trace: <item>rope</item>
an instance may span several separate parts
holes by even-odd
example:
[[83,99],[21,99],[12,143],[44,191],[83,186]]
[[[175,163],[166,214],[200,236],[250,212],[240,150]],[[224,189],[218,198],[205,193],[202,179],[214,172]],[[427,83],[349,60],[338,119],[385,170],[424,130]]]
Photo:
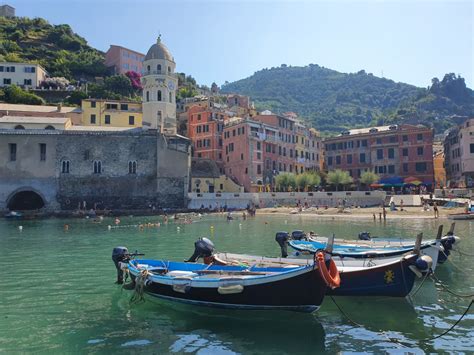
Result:
[[444,290],[453,295],[462,298],[473,298],[474,296],[474,294],[465,295],[459,294],[451,290],[443,284],[441,280],[439,280],[433,273],[431,276]]
[[474,302],[474,300],[471,300],[470,304],[462,315],[449,329],[442,333],[436,336],[429,338],[421,339],[421,341],[429,341],[437,339],[447,334],[457,326],[458,324],[464,317],[469,311],[471,307]]
[[144,297],[144,293],[145,283],[147,279],[148,274],[148,270],[144,269],[146,270],[142,270],[135,280],[135,288],[134,293],[131,298],[130,301],[131,304],[137,304],[145,301]]
[[465,253],[457,249],[452,249],[452,251],[455,251],[461,255],[465,256],[474,257],[474,254],[471,254]]
[[415,291],[411,292],[408,296],[413,299],[421,288],[428,277],[432,272],[432,269],[430,269],[425,275],[420,284]]
[[[471,307],[474,302],[474,298],[470,303],[467,308],[458,320],[448,329],[442,333],[433,337],[425,338],[419,340],[425,342],[434,340],[442,337],[447,334],[455,328],[461,321],[469,311]],[[383,331],[376,331],[386,337],[389,341],[399,345],[411,347],[413,345],[407,343],[407,345],[395,338],[391,338]],[[336,306],[343,315],[352,323],[357,326],[362,327],[362,325],[352,320],[342,309],[336,302],[332,296],[330,296],[331,299]]]

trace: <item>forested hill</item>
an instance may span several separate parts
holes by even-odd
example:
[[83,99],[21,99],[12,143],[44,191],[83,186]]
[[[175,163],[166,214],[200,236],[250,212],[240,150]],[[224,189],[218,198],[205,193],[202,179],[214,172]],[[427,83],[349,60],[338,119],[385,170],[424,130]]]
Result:
[[264,69],[245,79],[225,84],[222,88],[223,93],[238,93],[250,96],[260,110],[267,109],[279,113],[293,111],[313,124],[317,128],[324,132],[339,132],[347,128],[384,124],[390,122],[402,122],[430,124],[440,132],[452,124],[451,115],[472,115],[474,111],[474,100],[473,91],[465,87],[464,80],[452,74],[446,75],[442,81],[433,79],[432,87],[425,89],[375,76],[362,70],[357,73],[345,74],[313,64],[303,67],[295,67],[284,65],[278,68]]
[[67,24],[57,25],[51,25],[46,20],[39,18],[31,19],[23,17],[8,18],[0,16],[0,61],[23,62],[36,62],[40,64],[54,77],[64,77],[68,79],[92,78],[96,76],[103,76],[107,74],[107,69],[104,64],[104,53],[89,46],[86,40],[72,31],[71,27]]

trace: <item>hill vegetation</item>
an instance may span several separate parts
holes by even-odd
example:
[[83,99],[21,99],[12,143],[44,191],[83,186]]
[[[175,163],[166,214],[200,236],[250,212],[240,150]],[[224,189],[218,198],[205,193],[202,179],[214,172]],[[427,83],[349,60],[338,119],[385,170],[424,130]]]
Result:
[[320,130],[327,133],[335,133],[350,128],[401,122],[430,124],[438,130],[443,130],[452,124],[450,116],[455,115],[472,115],[474,111],[474,98],[472,90],[467,88],[463,79],[452,74],[448,74],[441,81],[435,78],[431,87],[426,89],[377,77],[362,70],[357,73],[342,73],[313,64],[303,67],[291,67],[283,64],[281,67],[261,70],[249,77],[223,86],[221,92],[226,93],[234,92],[250,96],[255,102],[257,110],[269,109],[274,112],[294,111],[311,123]]
[[0,17],[0,52],[1,60],[16,62],[24,61],[37,63],[43,66],[52,77],[64,77],[70,80],[84,79],[107,75],[107,69],[104,63],[104,53],[89,46],[86,40],[72,31],[68,24],[52,25],[45,20],[40,18],[31,19],[23,17],[8,18]]

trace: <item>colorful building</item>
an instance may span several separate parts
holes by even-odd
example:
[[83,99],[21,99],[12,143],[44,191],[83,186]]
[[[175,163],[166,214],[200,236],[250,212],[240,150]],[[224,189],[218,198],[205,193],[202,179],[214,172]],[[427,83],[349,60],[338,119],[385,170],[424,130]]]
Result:
[[461,125],[450,130],[444,141],[445,166],[447,178],[447,185],[450,187],[474,187],[474,118],[470,118]]
[[223,156],[222,154],[223,142],[223,135],[224,123],[228,117],[223,111],[214,108],[209,105],[206,107],[196,105],[188,109],[187,113],[188,113],[187,136],[192,141],[193,151],[192,156],[196,158],[210,159],[218,163],[221,168]]
[[445,161],[444,152],[442,151],[438,151],[434,153],[433,158],[434,172],[435,188],[442,188],[446,186],[446,174],[445,165],[444,167]]
[[141,53],[128,49],[124,47],[115,45],[111,45],[106,53],[105,58],[105,65],[110,68],[114,74],[124,74],[129,71],[133,71],[138,73],[142,73],[142,65],[145,55]]
[[81,124],[85,126],[99,126],[122,127],[142,127],[142,104],[139,102],[96,99],[84,99],[81,104],[82,112],[82,120]]
[[41,82],[45,80],[47,76],[47,72],[42,66],[38,64],[26,63],[4,62],[0,62],[0,87],[15,85],[26,88],[30,88],[35,89],[40,86]]
[[[236,193],[244,191],[243,187],[239,185],[227,176],[221,173],[217,164],[213,161],[209,159],[194,158],[191,163],[191,179],[190,192],[201,193],[211,193],[234,192]],[[211,205],[211,209],[215,207]]]
[[329,138],[324,141],[325,147],[325,165],[328,171],[339,169],[347,171],[357,181],[364,171],[372,171],[381,176],[381,180],[389,178],[393,181],[397,180],[401,182],[408,178],[413,178],[429,186],[433,186],[434,179],[433,156],[433,130],[421,125],[391,125],[377,127],[349,130],[336,137]]

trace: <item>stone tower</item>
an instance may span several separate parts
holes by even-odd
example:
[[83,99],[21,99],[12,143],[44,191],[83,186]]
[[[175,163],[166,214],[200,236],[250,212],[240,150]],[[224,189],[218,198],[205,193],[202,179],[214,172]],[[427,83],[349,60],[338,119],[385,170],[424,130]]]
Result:
[[159,36],[156,43],[151,46],[144,59],[142,83],[143,87],[143,124],[144,128],[156,129],[162,133],[171,134],[176,134],[176,92],[178,84],[178,79],[174,72],[176,64],[173,57],[167,47],[161,41],[161,36]]

